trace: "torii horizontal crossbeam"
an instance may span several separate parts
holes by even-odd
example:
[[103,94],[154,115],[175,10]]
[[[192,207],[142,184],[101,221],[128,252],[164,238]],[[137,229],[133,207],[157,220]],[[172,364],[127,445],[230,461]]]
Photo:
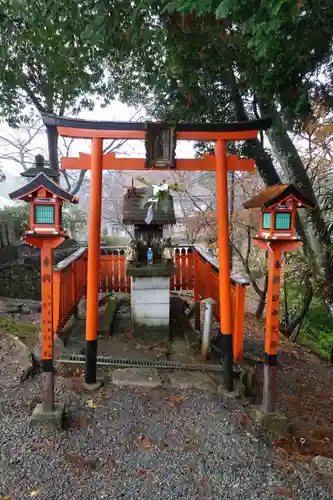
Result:
[[[103,155],[102,161],[102,169],[113,171],[135,171],[143,170],[147,171],[145,160],[144,158],[117,158],[114,153]],[[216,171],[216,157],[212,155],[206,155],[201,159],[180,159],[176,160],[176,168],[169,171]],[[61,169],[66,170],[91,170],[91,155],[83,153],[77,158],[73,157],[65,157],[61,158]],[[236,155],[227,156],[227,171],[245,171],[249,172],[253,171],[255,167],[254,160],[250,159],[241,159]],[[151,171],[161,170],[166,171],[165,167],[160,168],[154,167]]]
[[[145,138],[146,130],[146,123],[142,122],[120,122],[94,121],[70,118],[65,118],[52,115],[44,114],[43,117],[44,124],[48,127],[57,127],[59,134],[64,137],[85,138],[119,139],[134,140],[141,140]],[[242,140],[255,139],[259,130],[264,130],[270,127],[271,123],[270,119],[266,118],[257,120],[226,123],[181,123],[175,124],[176,136],[177,140],[198,140],[206,141],[227,140],[235,141]]]

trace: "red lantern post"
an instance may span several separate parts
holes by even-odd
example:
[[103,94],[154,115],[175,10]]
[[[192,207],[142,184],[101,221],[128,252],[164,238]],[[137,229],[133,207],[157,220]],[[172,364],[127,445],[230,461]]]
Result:
[[62,224],[62,205],[64,201],[77,203],[78,199],[63,190],[44,173],[40,173],[24,186],[11,194],[10,197],[15,200],[30,202],[30,214],[29,227],[24,236],[25,241],[32,245],[41,249],[41,291],[42,315],[41,319],[42,341],[42,368],[44,383],[43,403],[36,406],[32,418],[32,423],[44,421],[52,421],[60,428],[64,409],[64,405],[54,403],[54,361],[53,300],[53,249],[59,246],[66,239]]
[[292,185],[275,185],[264,189],[252,199],[245,203],[244,207],[249,209],[260,207],[262,211],[261,215],[259,231],[254,239],[253,243],[268,252],[268,283],[267,300],[265,346],[264,384],[263,395],[263,411],[268,414],[276,413],[276,373],[278,342],[280,296],[281,280],[282,258],[283,253],[294,250],[303,244],[296,234],[295,226],[296,222],[296,209],[303,207],[310,208],[314,206],[312,202],[308,200]]

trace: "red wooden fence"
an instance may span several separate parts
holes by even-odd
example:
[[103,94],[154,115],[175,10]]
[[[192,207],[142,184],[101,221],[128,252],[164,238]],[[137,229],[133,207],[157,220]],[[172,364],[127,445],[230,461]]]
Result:
[[[100,272],[100,292],[108,292],[117,291],[130,293],[130,277],[126,277],[126,270],[125,253],[124,249],[107,249],[102,249]],[[182,248],[176,248],[174,260],[175,266],[175,274],[170,277],[170,291],[181,290],[193,290],[194,285],[193,272],[193,264],[194,256],[192,247],[184,247]]]
[[[170,277],[170,291],[194,290],[194,298],[196,302],[209,297],[213,298],[216,302],[214,309],[214,315],[218,320],[220,315],[219,302],[219,275],[217,267],[199,251],[189,247],[175,248],[175,274]],[[86,294],[87,272],[87,248],[81,248],[70,256],[59,263],[54,269],[53,302],[53,323],[55,332],[61,331],[75,310],[80,300]],[[126,276],[125,249],[101,248],[100,275],[100,292],[104,293],[113,291],[130,293],[130,278]],[[243,351],[244,317],[245,287],[248,283],[243,280],[232,280],[232,300],[234,324],[233,340],[234,348],[234,356],[236,360],[242,359]]]
[[86,248],[81,248],[54,267],[53,282],[53,323],[54,331],[57,332],[63,328],[75,310],[80,300],[86,292],[87,272],[87,252]]
[[[211,261],[206,259],[197,249],[194,255],[195,280],[194,289],[195,302],[210,297],[216,301],[214,308],[214,315],[219,321],[220,317],[219,290],[219,273],[218,269]],[[233,315],[233,342],[234,360],[241,360],[243,357],[244,320],[245,302],[245,288],[249,283],[245,280],[240,280],[232,279],[231,287]]]

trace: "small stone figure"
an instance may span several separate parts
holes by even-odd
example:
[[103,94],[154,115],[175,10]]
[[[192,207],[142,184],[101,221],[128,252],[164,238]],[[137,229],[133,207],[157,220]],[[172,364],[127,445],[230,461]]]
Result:
[[129,263],[135,264],[137,260],[137,243],[135,240],[131,240],[130,244],[125,253],[126,259]]
[[173,260],[173,250],[171,242],[171,238],[170,237],[166,239],[164,248],[162,256],[163,256],[163,260],[164,260],[168,263],[172,262]]

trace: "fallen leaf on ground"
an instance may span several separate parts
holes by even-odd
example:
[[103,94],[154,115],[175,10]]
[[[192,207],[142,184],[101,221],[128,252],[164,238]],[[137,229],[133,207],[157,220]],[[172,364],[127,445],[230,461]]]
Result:
[[141,446],[146,449],[150,449],[153,445],[152,440],[147,437],[146,437],[141,434],[140,435],[138,438],[138,442],[140,445]]
[[97,408],[97,406],[92,399],[88,399],[90,400],[87,400],[87,406],[89,406],[91,408]]
[[42,442],[32,443],[31,446],[32,450],[50,449],[51,449],[54,447],[54,443],[52,441],[48,440]]
[[40,494],[40,490],[38,489],[30,491],[29,496],[30,497],[35,497],[39,495]]
[[79,469],[82,469],[95,470],[97,466],[98,460],[94,458],[91,458],[78,455],[67,455],[65,458],[66,462],[75,466]]
[[288,489],[282,486],[278,486],[273,490],[273,494],[279,496],[296,500],[297,497],[294,496],[293,492],[292,492]]
[[293,454],[292,452],[292,457],[297,460],[300,461],[306,462],[310,462],[311,460],[311,456],[309,455],[302,455],[298,453],[294,452]]
[[181,403],[182,402],[187,399],[187,397],[183,395],[170,395],[172,396],[168,396],[165,401],[168,406],[173,408],[177,406],[176,405]]
[[234,422],[235,425],[242,428],[247,428],[249,425],[251,421],[249,415],[244,412],[240,411],[237,411],[233,413],[232,418]]
[[71,427],[75,428],[79,428],[84,427],[89,425],[90,421],[91,420],[85,417],[82,417],[82,418],[72,421],[71,426]]
[[138,468],[133,471],[135,475],[141,477],[145,477],[151,474],[152,473],[148,470],[142,468]]

